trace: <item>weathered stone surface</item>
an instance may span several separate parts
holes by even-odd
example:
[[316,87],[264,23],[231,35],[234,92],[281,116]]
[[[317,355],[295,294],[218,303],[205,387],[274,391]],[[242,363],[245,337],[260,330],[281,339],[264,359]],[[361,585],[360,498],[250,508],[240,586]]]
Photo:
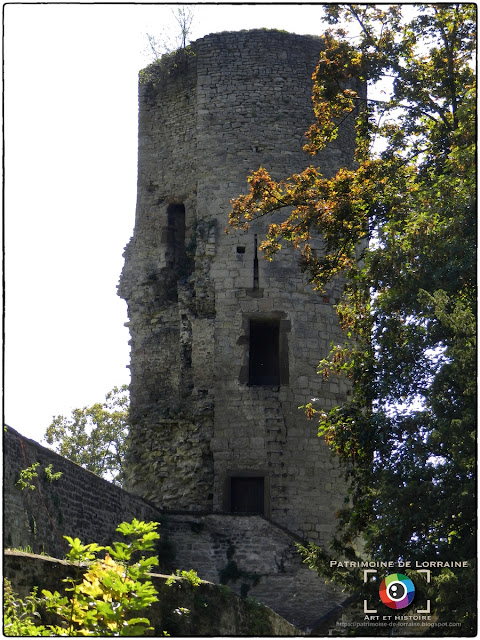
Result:
[[[158,509],[144,501],[140,497],[119,488],[32,440],[26,438],[11,428],[6,428],[3,439],[3,479],[4,501],[3,540],[6,547],[29,547],[36,553],[44,552],[62,558],[68,548],[63,536],[79,537],[83,542],[110,543],[115,536],[115,529],[121,522],[130,521],[135,517],[140,520],[161,522],[162,516]],[[40,463],[33,490],[27,489],[21,490],[17,483],[21,470],[36,463]],[[62,476],[57,481],[49,482],[43,469],[51,464],[53,472],[61,472]]]
[[[128,458],[129,488],[164,508],[221,512],[231,508],[229,483],[235,475],[248,474],[265,478],[265,515],[299,535],[325,544],[335,529],[335,513],[342,505],[344,489],[342,473],[323,442],[317,436],[315,423],[308,421],[298,407],[316,397],[326,410],[343,400],[348,389],[339,383],[323,382],[317,374],[317,363],[328,354],[330,343],[342,341],[333,306],[341,295],[340,285],[332,285],[326,296],[316,294],[300,272],[294,251],[285,247],[273,263],[264,261],[255,250],[267,228],[267,221],[257,221],[248,232],[224,233],[232,198],[247,190],[246,175],[263,164],[277,179],[302,170],[312,161],[302,150],[305,132],[313,121],[311,77],[319,57],[322,39],[264,30],[212,34],[192,44],[192,54],[181,52],[144,71],[139,93],[138,199],[134,234],[128,246],[118,293],[127,301],[131,339],[131,386],[132,420]],[[250,380],[250,326],[264,319],[276,323],[280,336],[280,369],[277,383],[260,385]],[[354,147],[353,121],[343,122],[337,141],[314,160],[326,175],[352,163]]]
[[299,539],[286,530],[260,516],[185,514],[170,514],[165,517],[164,533],[167,543],[171,542],[177,566],[183,569],[194,566],[204,579],[217,583],[223,583],[240,595],[252,596],[273,609],[294,625],[304,629],[312,628],[317,620],[345,601],[347,596],[341,589],[326,583],[304,564],[296,546],[300,542],[305,544],[305,540]]

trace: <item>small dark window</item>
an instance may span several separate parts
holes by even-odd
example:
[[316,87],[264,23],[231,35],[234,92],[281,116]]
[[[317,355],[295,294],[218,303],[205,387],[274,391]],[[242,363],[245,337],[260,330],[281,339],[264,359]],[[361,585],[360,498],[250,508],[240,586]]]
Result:
[[264,514],[264,477],[231,477],[231,511],[234,513],[255,513]]
[[245,250],[246,250],[245,246],[237,246],[236,250],[238,254],[245,254]]
[[185,246],[185,208],[183,204],[170,204],[167,210],[167,239],[168,251],[167,258],[168,266],[172,268],[178,268],[185,259],[186,255]]
[[279,320],[252,320],[250,322],[249,351],[249,385],[280,385],[280,380],[279,333]]

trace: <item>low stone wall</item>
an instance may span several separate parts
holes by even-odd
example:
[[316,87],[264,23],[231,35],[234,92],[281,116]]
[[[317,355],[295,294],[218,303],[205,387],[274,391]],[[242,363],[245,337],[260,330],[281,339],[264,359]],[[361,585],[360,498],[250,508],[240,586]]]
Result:
[[[4,431],[3,446],[4,457],[3,472],[4,506],[4,547],[29,548],[36,553],[45,552],[56,557],[63,557],[67,549],[63,536],[79,537],[84,543],[95,542],[107,544],[114,540],[116,527],[122,522],[131,520],[135,517],[140,520],[161,522],[161,512],[140,498],[108,482],[32,440],[26,438],[10,427]],[[21,471],[37,462],[41,463],[36,471],[38,475],[34,480],[35,490],[21,489],[17,484]],[[63,472],[59,481],[49,482],[44,470],[51,463],[53,472]]]
[[[191,585],[187,580],[177,579],[171,587],[166,585],[167,575],[152,574],[151,579],[158,592],[159,601],[151,606],[145,613],[154,629],[151,635],[162,636],[164,630],[173,636],[294,636],[303,635],[298,630],[270,609],[251,600],[242,599],[232,592],[207,582],[203,582],[198,586]],[[72,567],[67,562],[38,555],[7,551],[4,557],[4,576],[10,580],[15,592],[24,598],[37,584],[42,588],[61,591],[63,578],[72,575]],[[174,611],[181,607],[188,609],[189,614],[180,615]]]

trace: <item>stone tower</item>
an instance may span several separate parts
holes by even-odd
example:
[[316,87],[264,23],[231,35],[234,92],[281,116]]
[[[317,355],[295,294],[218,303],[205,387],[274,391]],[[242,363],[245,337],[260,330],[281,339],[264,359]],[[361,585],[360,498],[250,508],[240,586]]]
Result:
[[[212,34],[193,43],[191,51],[169,56],[140,73],[138,195],[134,236],[127,246],[119,293],[128,305],[131,352],[131,429],[128,459],[129,488],[164,509],[204,512],[259,513],[297,534],[320,543],[329,539],[335,529],[334,512],[341,506],[344,492],[343,475],[323,441],[317,437],[315,422],[309,422],[298,407],[316,397],[327,410],[343,399],[347,391],[336,382],[324,382],[317,374],[317,364],[328,352],[332,341],[342,341],[333,306],[341,293],[335,286],[324,295],[316,294],[298,268],[298,255],[284,247],[274,262],[265,262],[258,249],[269,221],[255,223],[248,231],[225,233],[231,198],[248,191],[247,174],[264,165],[277,180],[300,171],[313,161],[302,149],[306,131],[313,120],[311,76],[317,64],[322,40],[264,29],[244,32]],[[314,161],[326,175],[353,162],[354,140],[353,122],[343,123],[337,142]]]

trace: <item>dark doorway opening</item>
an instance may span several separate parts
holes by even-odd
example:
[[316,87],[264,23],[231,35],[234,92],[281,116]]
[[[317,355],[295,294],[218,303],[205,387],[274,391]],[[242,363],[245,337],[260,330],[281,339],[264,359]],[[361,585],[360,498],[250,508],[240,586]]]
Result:
[[250,319],[249,346],[249,385],[280,385],[280,377],[279,337],[280,333],[278,320],[258,320]]
[[231,477],[230,497],[231,511],[234,513],[253,513],[264,514],[264,477]]

